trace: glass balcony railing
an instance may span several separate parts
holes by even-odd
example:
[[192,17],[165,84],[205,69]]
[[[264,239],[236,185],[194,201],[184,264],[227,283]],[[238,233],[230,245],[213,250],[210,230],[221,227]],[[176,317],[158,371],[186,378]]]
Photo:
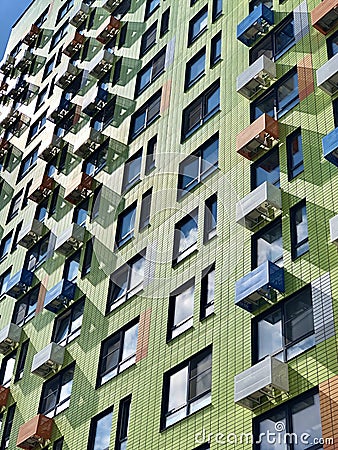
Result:
[[44,308],[54,313],[57,313],[64,308],[68,306],[69,302],[75,299],[76,284],[65,279],[63,279],[51,289],[47,291],[44,304]]
[[247,46],[253,45],[257,40],[268,32],[270,28],[274,23],[274,14],[273,10],[269,8],[264,4],[262,3],[255,8],[237,27],[237,39],[239,40]]

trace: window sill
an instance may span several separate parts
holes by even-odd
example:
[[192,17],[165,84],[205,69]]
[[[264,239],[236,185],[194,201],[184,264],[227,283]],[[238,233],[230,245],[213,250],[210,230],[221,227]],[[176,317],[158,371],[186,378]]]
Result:
[[205,72],[204,72],[200,74],[191,82],[191,83],[187,85],[186,83],[184,91],[186,93],[200,80],[206,76]]
[[166,341],[166,342],[169,346],[173,342],[180,338],[182,336],[192,332],[195,328],[193,325],[191,325],[175,336],[173,337],[168,337]]
[[178,267],[186,261],[194,256],[198,253],[198,249],[194,249],[194,250],[182,259],[179,261],[177,261],[177,257],[174,261],[173,259],[172,268],[176,269]]
[[217,110],[213,112],[211,112],[209,116],[201,123],[197,126],[191,130],[187,132],[187,134],[182,136],[181,138],[181,142],[182,144],[189,140],[198,130],[199,130],[207,123],[218,114],[219,114],[221,110],[219,105]]
[[[110,305],[109,309],[106,310],[105,315],[106,316],[108,316],[115,311],[127,303],[135,298],[135,296],[140,295],[143,291],[144,293],[143,285],[140,289],[135,292],[129,297],[128,298],[128,293],[124,296],[114,302]],[[123,301],[120,300],[124,299],[123,300]]]
[[188,44],[188,48],[194,44],[198,39],[201,35],[207,31],[207,27],[202,30],[195,36],[193,38],[189,39]]
[[140,182],[143,180],[139,177],[137,179],[129,183],[121,190],[121,194],[124,195],[128,193],[130,191],[137,185],[141,183]]
[[187,419],[202,411],[204,411],[208,408],[211,408],[212,404],[211,400],[210,403],[204,406],[200,409],[191,413],[183,418],[172,424],[165,427],[166,426],[161,427],[160,432],[165,432],[165,431],[170,429],[180,423],[182,423],[182,421]]

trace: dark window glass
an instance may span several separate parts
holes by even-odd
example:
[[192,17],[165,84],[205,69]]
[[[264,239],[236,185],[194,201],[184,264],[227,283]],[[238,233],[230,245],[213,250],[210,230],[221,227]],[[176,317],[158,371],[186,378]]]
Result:
[[327,39],[327,45],[328,57],[329,59],[336,55],[338,52],[338,32],[337,30],[334,34]]
[[63,38],[63,37],[67,34],[69,25],[68,22],[65,22],[54,34],[51,40],[50,50],[51,50],[56,47],[56,46]]
[[302,141],[301,130],[300,128],[291,134],[292,135],[287,136],[286,143],[288,162],[288,177],[289,181],[291,180],[301,173],[304,169],[303,155],[302,146]]
[[131,399],[132,399],[131,395],[120,401],[119,408],[119,413],[117,427],[115,445],[115,450],[127,450],[128,432],[130,413]]
[[44,81],[52,72],[54,67],[55,61],[55,54],[46,64],[44,70],[43,77]]
[[95,151],[84,161],[83,166],[83,172],[93,177],[99,173],[107,164],[108,152],[108,140],[106,140],[106,144],[102,145]]
[[181,261],[197,249],[198,222],[198,210],[196,209],[180,221],[175,225],[174,244],[173,260],[173,264],[176,264]]
[[215,287],[215,266],[214,264],[209,267],[203,271],[202,276],[201,285],[200,308],[200,320],[202,320],[210,315],[214,312]]
[[222,8],[223,0],[213,0],[212,13],[212,18],[214,22],[222,13]]
[[20,204],[22,199],[23,191],[22,189],[18,194],[14,196],[11,202],[10,208],[8,214],[6,223],[8,223],[17,215],[20,208]]
[[57,15],[56,24],[58,24],[63,18],[71,8],[74,4],[74,0],[67,0],[61,7],[59,10]]
[[150,173],[155,167],[155,158],[157,146],[157,135],[155,135],[148,141],[146,153],[145,173],[146,175]]
[[84,308],[85,302],[84,298],[72,304],[72,306],[66,310],[63,314],[57,317],[55,321],[54,328],[52,336],[52,341],[60,345],[66,345],[72,341],[80,335]]
[[204,227],[204,241],[206,242],[215,236],[216,236],[217,214],[217,194],[215,194],[206,200],[205,204]]
[[81,226],[85,226],[88,215],[89,205],[89,199],[87,198],[77,205],[74,210],[73,221],[75,223]]
[[186,66],[185,83],[185,87],[186,89],[190,87],[201,78],[202,74],[203,76],[205,72],[206,49],[205,47],[200,51],[188,62]]
[[14,373],[14,369],[16,358],[16,350],[8,355],[7,355],[2,359],[0,371],[0,386],[5,387],[9,387],[11,380],[12,377]]
[[35,315],[38,299],[40,287],[40,284],[27,292],[23,297],[16,301],[13,314],[12,322],[20,326],[24,325],[26,323],[34,317]]
[[132,115],[130,129],[129,140],[133,140],[135,138],[143,131],[160,115],[161,97],[162,93],[162,89],[156,93],[136,112]]
[[5,258],[8,254],[11,246],[13,232],[11,232],[5,236],[1,241],[0,246],[0,261]]
[[48,86],[47,86],[38,94],[37,99],[35,110],[35,112],[44,104],[46,99],[47,99],[48,90]]
[[134,234],[135,223],[136,209],[136,202],[135,202],[119,214],[117,223],[115,243],[118,248],[133,238]]
[[146,4],[145,19],[145,20],[151,16],[155,10],[159,7],[160,3],[160,0],[147,0]]
[[8,281],[10,280],[11,276],[11,266],[10,268],[0,275],[0,295],[2,295],[5,291],[6,293]]
[[4,450],[8,448],[10,443],[10,437],[13,423],[16,405],[14,404],[8,408],[4,427],[0,446],[0,450]]
[[309,250],[308,233],[308,225],[306,205],[305,200],[296,205],[290,209],[290,215],[291,237],[291,252],[293,260],[297,258],[305,253]]
[[252,236],[252,268],[255,268],[266,261],[270,261],[283,268],[283,251],[282,228],[282,224],[280,219],[277,219]]
[[63,445],[64,439],[62,436],[61,438],[54,442],[53,446],[53,450],[61,450],[63,449]]
[[49,207],[49,217],[50,217],[56,212],[60,189],[60,185],[58,185],[54,190],[52,194],[52,195]]
[[140,179],[141,172],[142,158],[142,149],[141,149],[133,155],[125,162],[123,179],[122,186],[122,192],[126,191],[136,184]]
[[249,3],[249,12],[252,12],[254,9],[255,8],[261,4],[263,4],[267,7],[272,9],[273,3],[271,0],[251,0]]
[[165,56],[166,48],[164,48],[138,73],[136,81],[135,98],[139,95],[154,81],[164,72],[165,62]]
[[171,295],[169,301],[168,319],[167,330],[167,340],[173,339],[193,326],[194,298],[194,284],[189,283],[179,292]]
[[211,67],[221,60],[222,44],[222,35],[220,31],[219,33],[214,36],[211,41],[211,46],[210,63]]
[[18,237],[21,231],[23,225],[23,221],[21,221],[17,226],[15,230],[15,232],[13,238],[11,250],[11,253],[13,253],[16,249],[18,245]]
[[20,167],[17,182],[18,182],[24,178],[25,176],[31,169],[35,164],[38,158],[38,152],[39,146],[37,146],[34,150],[27,155],[22,161]]
[[45,10],[39,17],[35,22],[36,23],[34,24],[40,28],[47,19],[48,18],[49,6],[48,6]]
[[28,143],[39,133],[46,123],[47,119],[47,114],[45,111],[31,126],[29,132],[27,140]]
[[139,229],[141,230],[145,228],[150,225],[151,202],[152,200],[152,188],[151,188],[142,195],[140,218]]
[[33,271],[40,265],[45,261],[48,255],[49,243],[49,239],[50,237],[48,233],[47,235],[39,240],[32,248],[27,251],[26,256],[24,267],[28,270]]
[[157,21],[151,26],[150,26],[148,30],[146,30],[142,36],[141,41],[140,58],[146,54],[156,43],[156,42]]
[[71,282],[76,282],[77,276],[79,272],[80,260],[80,251],[76,251],[78,252],[73,253],[65,262],[63,274],[63,279],[65,279]]
[[189,24],[188,45],[192,44],[207,28],[208,16],[208,11],[207,7],[204,7],[203,9],[190,20]]
[[87,275],[90,272],[92,263],[93,251],[94,250],[93,245],[93,239],[95,238],[93,238],[86,242],[84,258],[82,267],[81,276],[83,277]]
[[21,344],[20,352],[19,355],[18,362],[15,373],[15,382],[16,382],[22,379],[24,372],[24,368],[26,360],[29,344],[29,340],[27,340]]
[[280,172],[279,153],[279,149],[277,145],[276,147],[268,152],[255,162],[251,166],[251,189],[253,190],[262,184],[266,181],[272,184],[277,187],[280,187]]
[[112,425],[113,407],[108,408],[108,409],[96,416],[91,420],[89,440],[87,450],[108,450],[110,442],[110,437]]
[[170,11],[170,6],[162,15],[161,19],[160,28],[160,37],[163,37],[169,30]]
[[335,127],[338,127],[338,99],[335,99],[333,102],[333,107],[334,121]]
[[92,204],[91,209],[91,214],[90,219],[92,223],[99,215],[100,211],[100,205],[102,193],[102,185],[101,185],[97,187],[94,192]]

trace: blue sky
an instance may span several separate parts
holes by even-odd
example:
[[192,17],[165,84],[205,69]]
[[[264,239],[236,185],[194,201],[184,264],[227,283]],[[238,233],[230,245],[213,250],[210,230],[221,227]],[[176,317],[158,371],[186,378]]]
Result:
[[33,0],[1,0],[1,15],[0,38],[0,62],[3,56],[10,33],[13,24],[26,8],[31,4]]

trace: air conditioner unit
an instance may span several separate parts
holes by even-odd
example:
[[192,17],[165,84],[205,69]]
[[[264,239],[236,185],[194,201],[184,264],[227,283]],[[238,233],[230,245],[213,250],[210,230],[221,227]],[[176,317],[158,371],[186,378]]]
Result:
[[27,249],[29,249],[32,245],[36,243],[39,238],[43,236],[44,232],[46,231],[46,227],[43,223],[38,221],[37,219],[33,219],[33,220],[30,224],[23,228],[19,234],[18,239],[18,244]]
[[270,86],[272,80],[276,79],[276,64],[264,55],[262,55],[241,74],[237,78],[237,92],[244,96],[245,98],[250,99],[256,94],[262,90]]
[[44,378],[60,369],[63,363],[64,359],[65,348],[53,342],[52,342],[34,356],[31,371],[34,374]]
[[317,86],[325,92],[331,96],[338,92],[338,54],[336,54],[317,70]]
[[0,331],[0,352],[1,354],[5,354],[16,347],[19,344],[21,336],[22,329],[17,325],[13,323],[10,323],[4,328]]
[[63,279],[52,288],[48,290],[45,297],[44,308],[56,314],[61,310],[68,306],[71,301],[74,300],[76,288],[76,284],[65,279]]
[[282,362],[271,356],[267,356],[265,359],[251,367],[235,377],[235,403],[248,409],[253,410],[265,402],[270,400],[281,394],[283,392],[289,392],[288,366],[287,363]]
[[64,232],[57,238],[55,251],[65,256],[67,256],[75,250],[79,248],[85,239],[85,232],[86,232],[85,228],[79,225],[74,223],[71,227]]

